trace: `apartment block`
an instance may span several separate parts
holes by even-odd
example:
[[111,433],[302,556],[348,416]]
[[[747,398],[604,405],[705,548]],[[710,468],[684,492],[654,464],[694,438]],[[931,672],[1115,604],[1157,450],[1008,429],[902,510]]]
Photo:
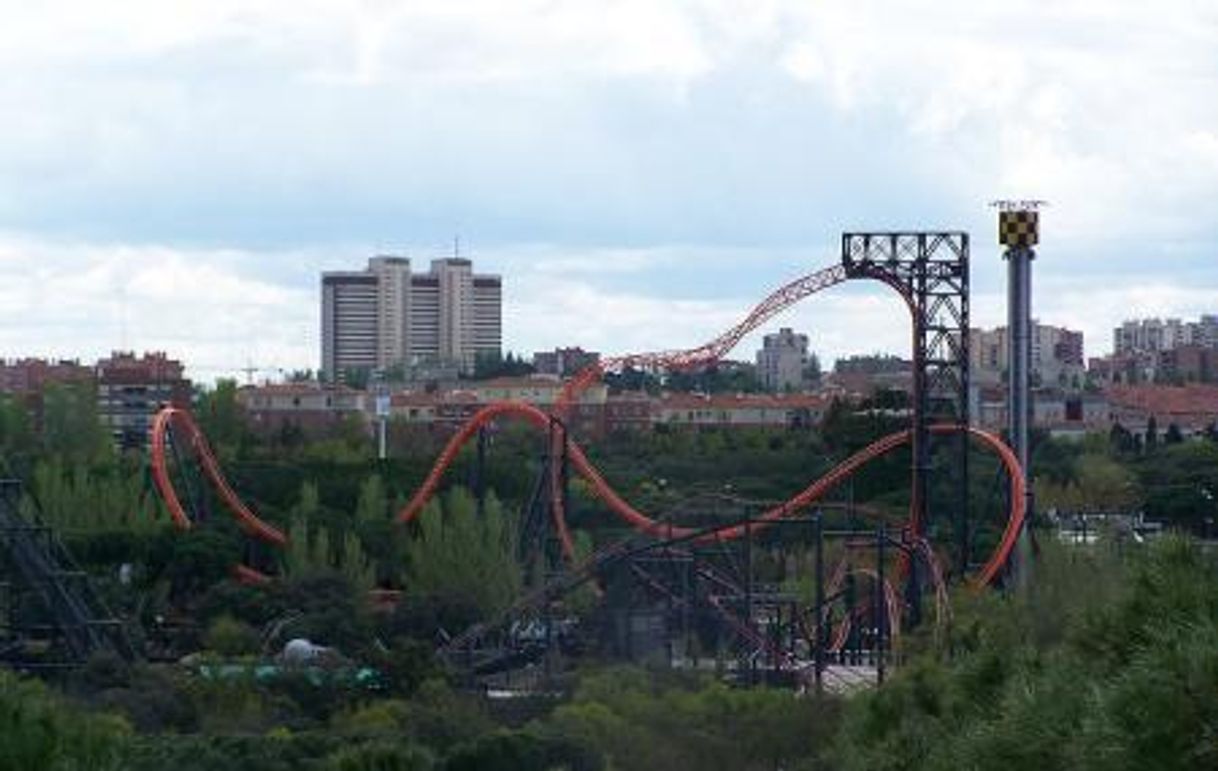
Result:
[[472,372],[478,354],[500,354],[502,345],[502,286],[500,276],[474,274],[471,260],[458,257],[433,260],[427,273],[414,273],[409,258],[380,255],[371,259],[365,271],[326,272],[322,276],[322,370],[331,381],[341,378],[343,371],[406,368],[424,365],[453,364],[463,373]]
[[1218,315],[1203,315],[1196,321],[1185,321],[1175,318],[1160,319],[1154,318],[1127,320],[1113,330],[1114,351],[1115,355],[1166,351],[1181,347],[1193,346],[1218,350]]
[[99,360],[96,366],[97,400],[99,418],[111,433],[118,447],[126,449],[145,447],[154,415],[163,407],[171,405],[187,409],[191,405],[193,392],[191,382],[185,378],[182,362],[169,358],[164,352],[146,353],[139,357],[131,352],[115,352],[110,357]]
[[25,396],[39,394],[45,386],[51,383],[92,383],[94,379],[94,368],[81,364],[76,360],[51,360],[27,357],[13,360],[0,360],[0,393]]
[[781,328],[778,333],[765,335],[762,348],[756,353],[757,373],[761,383],[768,391],[801,390],[805,382],[805,372],[809,362],[807,335],[794,333],[791,328]]
[[571,376],[590,366],[597,364],[601,360],[598,352],[586,351],[580,347],[568,347],[566,348],[557,348],[553,351],[540,351],[533,354],[532,361],[534,369],[537,374],[551,375],[561,377]]
[[[1034,383],[1076,389],[1082,387],[1085,377],[1084,341],[1082,332],[1032,321],[1030,342],[1031,373]],[[1008,334],[1006,326],[990,330],[970,329],[970,361],[972,376],[981,386],[1002,383],[1008,356]]]

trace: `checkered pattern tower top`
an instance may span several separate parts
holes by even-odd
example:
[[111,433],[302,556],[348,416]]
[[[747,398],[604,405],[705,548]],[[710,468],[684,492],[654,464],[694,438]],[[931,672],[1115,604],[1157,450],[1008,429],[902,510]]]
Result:
[[999,211],[999,243],[1009,248],[1030,248],[1038,243],[1038,212],[1033,210]]

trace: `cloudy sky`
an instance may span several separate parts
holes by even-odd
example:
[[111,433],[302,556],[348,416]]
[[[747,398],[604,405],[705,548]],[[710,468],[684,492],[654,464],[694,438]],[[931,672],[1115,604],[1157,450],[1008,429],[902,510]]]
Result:
[[[1043,321],[1084,329],[1089,354],[1110,347],[1110,327],[1126,316],[1218,313],[1218,5],[1199,0],[1042,2],[815,0],[433,0],[426,2],[291,0],[115,0],[109,3],[0,0],[0,355],[94,357],[115,348],[168,350],[204,380],[245,367],[315,368],[318,353],[318,273],[361,265],[372,252],[404,253],[422,263],[451,252],[454,234],[479,269],[504,274],[506,346],[519,352],[575,343],[612,353],[690,346],[711,338],[775,286],[833,262],[844,229],[957,228],[973,232],[974,318],[983,326],[1002,323],[1002,262],[993,241],[993,198],[1046,198],[1034,310]],[[821,355],[904,350],[908,338],[900,303],[879,287],[849,285],[802,304],[775,321],[807,332]]]

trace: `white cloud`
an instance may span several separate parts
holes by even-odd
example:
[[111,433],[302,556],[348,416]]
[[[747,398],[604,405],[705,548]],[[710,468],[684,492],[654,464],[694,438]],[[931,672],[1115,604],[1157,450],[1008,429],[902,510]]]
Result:
[[[263,369],[259,376],[274,376],[274,370],[312,369],[319,358],[317,278],[322,270],[360,267],[370,249],[350,246],[341,253],[182,249],[163,246],[67,242],[10,234],[0,237],[0,271],[10,279],[0,284],[0,357],[39,356],[94,359],[115,349],[162,350],[187,362],[191,375],[206,382],[218,376],[239,376],[247,364]],[[757,291],[728,287],[711,297],[670,277],[680,250],[615,250],[617,266],[601,250],[556,252],[551,246],[499,250],[489,246],[475,254],[475,268],[500,270],[505,280],[505,347],[522,354],[574,344],[611,354],[692,348],[712,340],[745,317],[764,295],[794,277],[783,264],[746,250],[694,249],[717,274],[731,275],[733,261],[752,264]],[[1145,316],[1191,317],[1216,311],[1214,290],[1146,275],[1110,285],[1053,274],[1036,280],[1034,313],[1044,322],[1084,330],[1089,355],[1097,355],[1111,346],[1111,328],[1126,318]],[[851,282],[809,298],[782,313],[742,341],[730,357],[751,361],[763,334],[787,325],[810,335],[811,346],[826,363],[844,355],[881,352],[909,355],[909,318],[903,302],[885,286]],[[1002,294],[983,290],[973,294],[974,326],[992,327],[1006,322]],[[626,263],[637,282],[621,284],[620,263]],[[432,254],[411,252],[422,268]]]
[[93,360],[117,349],[162,350],[182,359],[194,376],[209,380],[219,375],[235,376],[247,363],[261,367],[308,368],[317,358],[317,315],[313,293],[252,275],[260,261],[298,257],[293,255],[229,251],[183,250],[165,247],[53,242],[9,235],[0,239],[0,270],[8,277],[0,286],[0,356],[41,356]]
[[[983,203],[997,197],[1046,197],[1044,259],[1036,263],[1038,316],[1085,329],[1090,351],[1109,342],[1106,328],[1125,315],[1212,312],[1217,280],[1212,243],[1218,231],[1218,10],[1184,0],[1161,2],[1151,14],[1143,2],[1007,3],[799,0],[427,2],[320,0],[124,0],[102,4],[0,0],[0,114],[0,227],[21,235],[0,238],[2,351],[94,356],[116,346],[161,347],[216,369],[254,362],[301,368],[316,362],[315,271],[364,261],[367,243],[466,235],[487,241],[475,259],[506,274],[508,344],[519,352],[575,342],[610,352],[695,345],[714,336],[793,269],[825,264],[820,247],[846,228],[957,224],[974,229],[974,253],[985,251],[993,225]],[[818,298],[786,315],[825,354],[905,349],[907,334],[887,297],[848,290]],[[977,323],[1002,323],[997,256],[973,263]]]

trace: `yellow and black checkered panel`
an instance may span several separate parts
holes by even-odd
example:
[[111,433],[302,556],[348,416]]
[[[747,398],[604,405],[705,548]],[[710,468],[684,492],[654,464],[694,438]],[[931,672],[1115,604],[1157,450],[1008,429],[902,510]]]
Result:
[[1009,248],[1028,248],[1038,244],[1038,212],[1029,210],[1020,211],[1003,211],[999,213],[999,240],[1000,244]]

